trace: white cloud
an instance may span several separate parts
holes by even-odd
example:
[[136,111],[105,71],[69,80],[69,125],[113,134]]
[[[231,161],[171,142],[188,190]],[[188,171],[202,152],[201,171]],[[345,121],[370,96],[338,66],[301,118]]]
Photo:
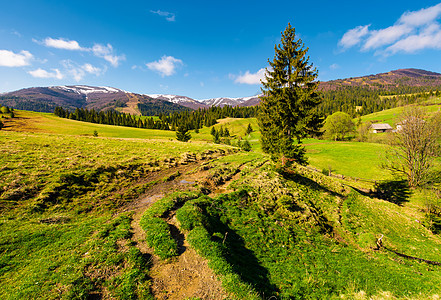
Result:
[[89,49],[83,48],[81,47],[77,41],[72,40],[68,40],[60,38],[59,39],[55,39],[48,37],[43,42],[43,43],[46,47],[50,47],[60,49],[69,50],[86,51]]
[[5,50],[0,50],[0,66],[11,67],[18,67],[30,65],[30,61],[33,59],[33,55],[29,52],[24,50],[19,53],[15,53],[11,51]]
[[342,48],[348,48],[361,43],[361,50],[366,51],[376,49],[375,54],[391,55],[399,52],[408,53],[412,53],[419,50],[428,49],[441,49],[440,41],[441,33],[441,28],[438,20],[441,16],[441,3],[436,5],[416,11],[405,12],[401,16],[393,25],[383,29],[374,30],[370,30],[365,26],[359,26],[345,33],[339,43]]
[[88,63],[86,63],[81,67],[85,72],[99,76],[101,74],[102,70],[102,69],[99,68],[92,65]]
[[175,14],[170,12],[162,11],[159,10],[155,11],[151,10],[150,12],[154,14],[156,14],[160,16],[165,17],[166,20],[170,22],[174,22],[175,20]]
[[92,51],[95,56],[100,57],[111,63],[112,66],[117,67],[121,61],[125,60],[125,56],[123,55],[119,56],[114,54],[114,52],[113,48],[111,44],[104,45],[100,44],[94,44]]
[[229,74],[230,79],[234,79],[235,83],[254,85],[261,84],[261,80],[265,80],[266,68],[262,68],[255,73],[251,73],[248,71],[245,72],[245,74],[237,76]]
[[64,67],[66,72],[67,73],[77,82],[81,81],[87,74],[94,74],[92,75],[98,76],[102,75],[106,70],[105,68],[103,69],[94,66],[89,63],[86,63],[82,65],[80,65],[70,60],[65,60],[61,62]]
[[396,25],[389,27],[385,29],[374,31],[371,32],[369,37],[362,48],[364,50],[375,49],[388,44],[392,43],[396,41],[405,35],[411,33],[413,28],[403,24],[404,25]]
[[419,34],[417,35],[412,35],[405,38],[386,48],[385,53],[386,55],[390,54],[394,54],[398,52],[413,53],[419,50],[426,49],[441,49],[441,32],[440,27],[434,24]]
[[60,69],[52,69],[53,72],[49,72],[40,68],[37,69],[32,71],[27,72],[32,76],[38,78],[51,78],[58,79],[60,80],[64,78],[64,75],[58,70]]
[[179,59],[169,56],[163,55],[160,60],[148,63],[146,65],[149,69],[157,72],[161,74],[162,77],[166,76],[170,76],[176,73],[176,68],[183,65],[183,61]]
[[339,45],[345,48],[349,48],[358,44],[361,40],[361,38],[368,34],[369,30],[368,27],[371,25],[368,25],[364,26],[357,26],[357,27],[350,30],[345,33],[339,42]]
[[424,9],[422,9],[418,11],[411,12],[407,12],[402,15],[399,20],[399,23],[406,24],[412,26],[421,26],[423,25],[434,21],[440,16],[441,12],[441,3],[434,6]]

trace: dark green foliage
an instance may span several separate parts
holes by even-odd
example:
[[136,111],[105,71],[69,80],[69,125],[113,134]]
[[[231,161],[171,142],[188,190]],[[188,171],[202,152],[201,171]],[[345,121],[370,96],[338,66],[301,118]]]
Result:
[[121,126],[152,129],[170,130],[168,123],[167,123],[160,119],[155,121],[153,118],[148,118],[143,121],[138,117],[132,115],[109,110],[105,112],[98,112],[93,109],[91,110],[81,108],[81,109],[76,108],[73,113],[60,107],[55,107],[54,114],[60,117],[65,118],[81,121],[93,123]]
[[239,139],[238,143],[238,147],[239,147],[243,150],[249,152],[247,151],[251,151],[251,145],[248,140],[240,141]]
[[211,134],[213,137],[213,142],[217,144],[221,143],[220,142],[220,132],[217,130],[216,130],[214,126],[213,126],[211,130]]
[[185,110],[167,114],[167,112],[156,114],[159,118],[155,120],[151,117],[143,120],[139,117],[111,110],[97,112],[94,109],[90,110],[82,108],[77,108],[74,112],[57,106],[54,110],[56,116],[87,122],[103,124],[141,128],[165,130],[173,130],[183,126],[188,130],[200,129],[204,126],[208,127],[216,124],[216,120],[227,117],[242,118],[256,117],[257,107],[232,107],[226,106],[224,107],[212,107],[208,109],[201,109],[194,111]]
[[98,137],[98,131],[96,130],[94,130],[93,135],[94,137]]
[[250,123],[249,123],[247,127],[246,132],[247,135],[253,132],[253,130]]
[[[374,87],[339,85],[337,88],[330,90],[321,89],[321,93],[324,101],[318,106],[318,110],[325,115],[330,115],[335,112],[340,111],[347,113],[353,117],[364,115],[392,108],[425,101],[431,97],[440,95],[440,91],[434,91],[434,89],[441,89],[441,86],[434,87],[430,86],[414,86],[403,84],[398,85],[386,86],[381,85]],[[357,105],[360,109],[356,111]],[[389,95],[389,97],[380,97]]]
[[35,100],[31,100],[14,96],[0,96],[0,105],[6,105],[12,108],[12,107],[16,109],[22,110],[26,110],[40,112],[49,112],[49,113],[53,112],[56,106],[55,104],[51,103],[46,103],[41,101]]
[[160,114],[170,114],[176,112],[181,112],[190,110],[190,109],[174,103],[166,101],[163,101],[159,103],[161,104],[155,103],[140,103],[138,104],[138,108],[142,115],[145,116],[156,116]]
[[275,58],[269,62],[272,69],[267,71],[266,79],[262,81],[263,86],[262,90],[263,94],[261,98],[260,112],[258,116],[258,122],[262,134],[261,141],[263,151],[270,154],[275,158],[280,158],[284,164],[292,160],[302,164],[306,164],[305,151],[299,142],[308,135],[317,134],[322,122],[321,118],[317,112],[316,108],[321,102],[317,89],[318,88],[317,73],[306,55],[308,50],[300,39],[296,39],[295,30],[289,23],[282,35],[281,43],[275,47]]
[[191,135],[189,131],[186,127],[182,126],[179,126],[176,132],[176,137],[178,141],[186,142],[190,140],[191,139]]

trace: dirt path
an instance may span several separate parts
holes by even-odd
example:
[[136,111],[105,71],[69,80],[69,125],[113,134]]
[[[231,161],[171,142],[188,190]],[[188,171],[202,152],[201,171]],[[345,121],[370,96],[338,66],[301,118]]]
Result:
[[204,182],[209,173],[208,170],[200,170],[202,163],[197,162],[167,170],[154,175],[150,180],[157,180],[168,176],[179,171],[181,175],[170,181],[162,182],[155,185],[145,194],[137,200],[131,203],[124,211],[134,211],[132,224],[133,234],[132,238],[141,252],[151,257],[151,261],[150,276],[152,280],[151,288],[154,296],[158,299],[184,299],[189,298],[212,299],[224,299],[229,296],[223,289],[220,282],[208,265],[207,261],[201,257],[190,247],[185,239],[185,235],[179,231],[174,213],[176,212],[172,212],[166,221],[169,223],[172,235],[178,243],[179,251],[180,255],[168,261],[162,261],[153,254],[153,250],[145,242],[145,232],[140,226],[139,222],[146,209],[157,200],[170,193],[176,191],[192,190],[195,184]]

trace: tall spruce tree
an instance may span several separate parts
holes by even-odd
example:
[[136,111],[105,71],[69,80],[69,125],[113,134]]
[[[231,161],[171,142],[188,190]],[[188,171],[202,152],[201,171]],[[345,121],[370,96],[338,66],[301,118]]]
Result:
[[275,46],[275,55],[273,61],[268,60],[271,68],[267,70],[266,77],[262,82],[263,87],[258,122],[261,132],[261,144],[264,151],[272,155],[274,159],[280,159],[283,165],[295,161],[301,164],[306,164],[305,150],[301,143],[302,139],[311,134],[318,134],[323,121],[316,108],[320,104],[321,100],[317,90],[318,86],[316,69],[309,62],[309,56],[306,56],[308,49],[304,47],[302,40],[296,38],[295,30],[289,23],[282,35],[281,44]]

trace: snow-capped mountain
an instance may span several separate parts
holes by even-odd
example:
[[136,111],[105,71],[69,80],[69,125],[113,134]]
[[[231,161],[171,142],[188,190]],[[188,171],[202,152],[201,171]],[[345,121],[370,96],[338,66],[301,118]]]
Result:
[[163,100],[167,101],[187,107],[193,109],[206,108],[210,107],[206,104],[198,101],[188,97],[184,96],[175,95],[161,94],[146,94],[146,96],[150,97],[150,98]]
[[38,111],[51,112],[58,106],[73,110],[79,108],[95,109],[97,111],[107,110],[112,109],[131,114],[155,114],[159,112],[168,112],[181,111],[187,108],[196,109],[203,108],[207,108],[211,106],[218,106],[222,107],[226,105],[235,106],[254,106],[260,104],[259,96],[236,98],[220,98],[208,99],[200,101],[184,96],[165,94],[140,94],[128,92],[117,88],[103,86],[71,85],[64,86],[34,87],[19,90],[2,94],[2,98],[0,104],[20,109]]
[[120,92],[127,93],[127,92],[116,88],[100,86],[100,87],[87,86],[83,85],[76,85],[72,86],[53,86],[52,88],[66,91],[71,92],[75,92],[75,93],[87,95],[91,93],[116,93]]
[[245,97],[235,98],[230,98],[226,97],[216,98],[202,100],[200,101],[210,106],[218,106],[222,107],[227,105],[232,106],[254,106],[259,104],[260,102],[260,98],[258,98],[262,95],[258,95],[256,96]]

